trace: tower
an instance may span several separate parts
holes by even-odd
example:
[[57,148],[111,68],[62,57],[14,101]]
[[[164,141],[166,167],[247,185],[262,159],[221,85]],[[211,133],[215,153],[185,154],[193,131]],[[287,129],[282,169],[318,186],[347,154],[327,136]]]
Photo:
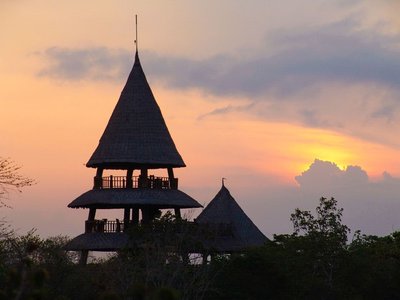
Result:
[[[64,248],[68,251],[81,251],[81,262],[86,264],[88,251],[115,251],[126,246],[128,242],[126,231],[129,227],[149,223],[160,214],[162,209],[173,209],[176,218],[181,218],[181,209],[202,207],[199,203],[191,197],[178,189],[178,179],[174,174],[174,168],[185,167],[185,163],[177,150],[142,68],[139,58],[137,46],[134,64],[114,110],[97,147],[85,166],[96,169],[92,189],[83,194],[70,203],[67,207],[89,209],[88,217],[85,223],[85,232],[71,240]],[[110,209],[119,209],[124,212],[121,220],[96,219],[96,211]],[[150,173],[157,168],[165,171],[165,176],[161,177],[155,176]],[[104,171],[115,172],[123,170],[124,176],[109,175],[104,177]]]

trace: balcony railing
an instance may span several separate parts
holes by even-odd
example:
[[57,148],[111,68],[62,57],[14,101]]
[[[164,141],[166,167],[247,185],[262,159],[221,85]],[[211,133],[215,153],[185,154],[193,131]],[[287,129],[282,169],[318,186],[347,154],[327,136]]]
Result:
[[198,236],[207,237],[208,239],[212,239],[216,237],[233,237],[233,229],[232,224],[199,224],[194,222],[176,223],[166,223],[134,224],[129,221],[125,224],[123,220],[111,220],[103,219],[101,220],[95,220],[91,221],[87,220],[85,223],[85,233],[92,233],[96,232],[107,233],[123,232],[130,227],[134,227],[135,226],[143,228],[151,229],[151,231],[156,233],[171,232],[187,234],[194,236]]
[[104,220],[98,220],[88,221],[88,219],[85,223],[85,232],[107,232],[105,233],[112,232],[123,232],[125,228],[123,220],[122,222],[118,220],[109,221],[106,219],[102,219]]
[[135,188],[164,189],[178,189],[178,178],[159,177],[153,176],[146,177],[138,176],[134,176],[130,178],[125,176],[115,176],[111,175],[106,177],[94,177],[94,188],[101,189],[126,188]]

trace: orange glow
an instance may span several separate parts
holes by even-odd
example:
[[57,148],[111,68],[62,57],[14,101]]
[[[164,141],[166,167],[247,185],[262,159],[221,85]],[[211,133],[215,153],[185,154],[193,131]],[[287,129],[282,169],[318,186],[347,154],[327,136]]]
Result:
[[204,96],[194,91],[176,93],[157,87],[155,93],[165,117],[174,140],[188,167],[180,172],[188,175],[186,181],[194,181],[202,174],[212,173],[218,170],[223,174],[222,170],[234,168],[238,170],[248,169],[253,170],[255,174],[269,174],[279,182],[293,184],[295,176],[306,170],[315,159],[319,159],[336,163],[343,170],[349,165],[359,165],[373,177],[380,176],[385,170],[394,175],[400,174],[400,164],[396,159],[400,151],[384,145],[376,144],[332,131],[327,130],[307,128],[299,125],[251,119],[240,113],[212,116],[201,119],[197,118],[218,107],[224,107],[225,103],[221,102],[214,104],[204,100]]
[[[223,177],[227,170],[246,170],[269,175],[277,181],[294,184],[294,177],[304,171],[316,159],[334,162],[342,169],[349,165],[360,165],[372,176],[377,177],[385,170],[395,175],[400,174],[400,166],[396,159],[399,155],[399,151],[384,145],[375,144],[331,131],[303,127],[298,125],[252,119],[242,113],[234,113],[198,118],[217,108],[223,107],[230,103],[230,99],[211,99],[196,91],[177,92],[161,87],[150,81],[172,136],[188,167],[179,171],[185,178],[185,182],[191,185],[196,185],[199,178],[207,178],[213,174],[218,178]],[[53,174],[49,171],[55,169],[65,174],[70,170],[75,173],[74,178],[84,180],[79,174],[91,174],[92,170],[86,170],[84,165],[97,144],[118,98],[122,84],[105,84],[99,85],[95,83],[55,84],[45,79],[6,77],[6,85],[2,92],[4,96],[3,107],[5,113],[2,119],[2,147],[4,156],[10,156],[24,164],[26,171],[35,178],[39,177],[44,182],[53,182]],[[24,80],[24,90],[17,87],[20,80]]]

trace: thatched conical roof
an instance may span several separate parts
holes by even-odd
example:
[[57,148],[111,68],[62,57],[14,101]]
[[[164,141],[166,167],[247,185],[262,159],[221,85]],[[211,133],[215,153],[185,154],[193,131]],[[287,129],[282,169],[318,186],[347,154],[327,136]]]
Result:
[[154,97],[143,70],[139,59],[138,52],[136,52],[134,64],[122,93],[96,149],[87,163],[87,167],[100,167],[108,169],[146,168],[186,167],[176,148],[165,122],[159,107]]
[[228,189],[223,185],[219,192],[196,219],[195,222],[208,225],[226,225],[230,227],[230,233],[227,235],[217,236],[214,241],[210,241],[206,244],[209,248],[213,248],[219,251],[226,252],[238,251],[248,247],[263,245],[268,239],[257,227],[245,213],[231,195]]

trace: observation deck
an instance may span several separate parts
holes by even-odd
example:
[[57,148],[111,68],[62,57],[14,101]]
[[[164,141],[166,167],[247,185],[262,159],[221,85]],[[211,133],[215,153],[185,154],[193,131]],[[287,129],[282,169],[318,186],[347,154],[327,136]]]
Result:
[[158,232],[162,232],[170,228],[170,232],[179,232],[183,233],[185,231],[196,232],[196,235],[200,233],[204,236],[212,237],[213,235],[223,237],[233,237],[233,228],[232,224],[221,223],[211,224],[201,224],[194,222],[172,223],[162,223],[143,224],[136,222],[119,220],[119,219],[114,220],[102,219],[96,219],[91,221],[89,220],[85,221],[85,233],[114,233],[125,232],[130,227],[139,227],[151,229],[153,231]]
[[124,176],[115,176],[111,175],[104,177],[94,177],[94,185],[93,189],[138,189],[142,188],[147,189],[167,189],[178,190],[178,178],[158,177],[151,175],[147,177],[141,176],[134,176],[130,177]]

